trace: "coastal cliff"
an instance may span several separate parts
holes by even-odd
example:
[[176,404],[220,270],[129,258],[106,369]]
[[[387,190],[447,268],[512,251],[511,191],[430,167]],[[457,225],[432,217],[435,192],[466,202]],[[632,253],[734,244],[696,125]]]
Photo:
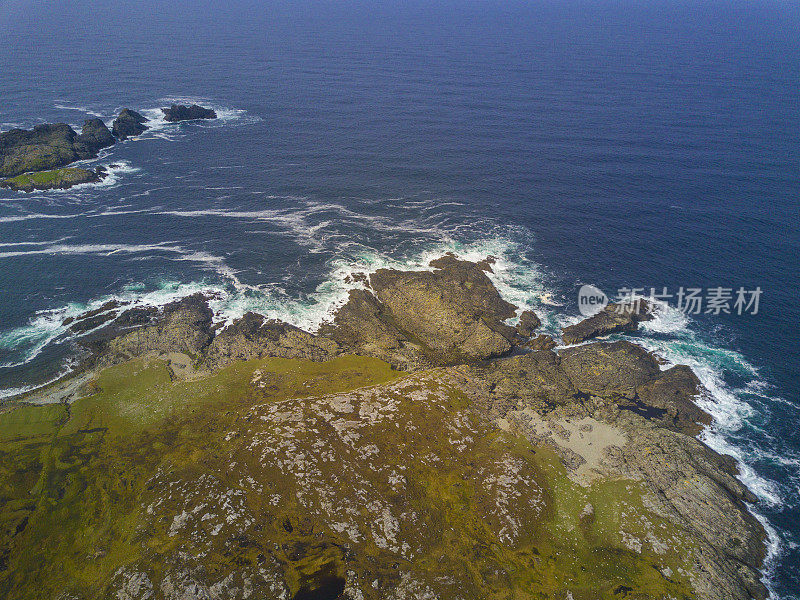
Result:
[[[762,599],[767,593],[759,578],[765,555],[765,530],[746,507],[756,499],[738,480],[734,460],[714,452],[695,437],[711,418],[693,402],[703,386],[687,366],[663,367],[654,355],[630,341],[602,341],[564,348],[538,331],[540,320],[530,312],[515,327],[506,323],[518,310],[502,298],[490,280],[491,259],[476,264],[445,255],[424,271],[378,270],[316,334],[251,313],[220,329],[206,298],[198,294],[158,309],[128,308],[115,302],[69,323],[83,332],[84,369],[69,379],[28,395],[0,416],[3,503],[0,507],[0,594],[8,598],[283,598],[287,599],[646,598]],[[624,323],[598,323],[602,316],[564,333],[592,337],[612,327],[631,332],[641,314]]]

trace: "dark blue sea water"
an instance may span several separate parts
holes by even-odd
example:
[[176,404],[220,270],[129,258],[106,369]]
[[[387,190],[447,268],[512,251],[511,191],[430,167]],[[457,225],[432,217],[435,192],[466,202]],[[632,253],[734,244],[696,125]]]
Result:
[[155,305],[202,288],[221,293],[214,306],[221,321],[253,309],[313,329],[346,297],[346,274],[385,265],[419,267],[441,252],[499,257],[495,282],[511,300],[541,312],[552,329],[577,316],[578,285],[590,282],[611,293],[621,287],[762,287],[759,314],[687,316],[668,308],[643,333],[641,341],[671,361],[693,365],[712,394],[702,402],[717,420],[704,439],[742,461],[742,477],[762,499],[755,509],[774,534],[767,578],[777,598],[800,596],[800,434],[800,374],[798,344],[800,257],[800,3],[792,2],[579,1],[527,2],[239,2],[9,2],[0,3],[0,130],[58,120],[78,125],[91,114],[109,120],[124,106],[157,118],[158,108],[178,99],[215,106],[218,121],[175,125],[158,122],[140,139],[119,144],[91,164],[117,165],[104,185],[28,195],[0,190],[0,389],[4,396],[51,379],[68,368],[72,354],[61,320],[113,297]]

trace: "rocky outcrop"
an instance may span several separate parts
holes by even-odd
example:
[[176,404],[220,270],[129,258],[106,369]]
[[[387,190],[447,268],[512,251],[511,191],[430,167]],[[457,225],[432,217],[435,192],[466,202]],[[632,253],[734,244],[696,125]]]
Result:
[[428,359],[435,364],[454,364],[458,362],[480,360],[503,355],[509,351],[517,339],[515,330],[502,322],[515,315],[515,307],[502,299],[483,269],[473,263],[458,260],[451,255],[430,262],[431,271],[408,272],[384,269],[379,270],[370,277],[370,284],[376,297],[385,308],[391,322],[411,340],[420,346]]
[[207,299],[201,294],[196,294],[164,306],[161,310],[136,308],[123,312],[118,319],[92,336],[82,341],[83,345],[95,351],[100,358],[101,364],[113,364],[136,357],[152,354],[179,352],[196,357],[208,346],[212,338],[212,323],[213,313],[208,306]]
[[139,113],[125,107],[119,114],[112,124],[112,131],[113,135],[122,140],[142,134],[148,127],[144,124],[149,120]]
[[[719,600],[765,598],[767,593],[758,573],[765,556],[765,530],[744,504],[757,499],[736,477],[738,471],[732,458],[718,454],[694,437],[711,418],[692,402],[703,386],[687,366],[676,366],[661,372],[657,358],[635,344],[621,341],[612,343],[599,342],[562,350],[559,357],[549,351],[537,351],[521,356],[505,357],[484,365],[457,368],[462,386],[475,403],[502,426],[521,433],[535,444],[554,448],[578,481],[611,477],[627,477],[644,483],[649,491],[647,502],[660,514],[683,531],[702,549],[695,557],[695,570],[692,580],[699,597]],[[632,549],[638,549],[643,540],[630,539]]]
[[246,360],[266,357],[301,358],[317,361],[328,359],[336,355],[338,350],[337,344],[332,340],[311,334],[291,325],[278,321],[266,319],[262,316],[251,312],[231,324],[216,335],[204,354],[204,361],[211,369],[216,370],[237,360]]
[[652,320],[651,308],[646,301],[641,300],[630,304],[610,304],[598,313],[576,324],[562,328],[562,337],[565,344],[575,344],[601,336],[622,332],[631,332],[637,330],[639,322]]
[[85,120],[80,134],[76,138],[76,144],[84,147],[87,152],[96,154],[101,149],[114,145],[116,141],[114,137],[102,120],[98,118]]
[[550,350],[557,347],[557,342],[550,336],[545,334],[541,334],[534,338],[522,343],[523,347],[533,350]]
[[538,329],[541,325],[541,321],[537,315],[531,310],[527,310],[520,313],[519,322],[517,326],[517,331],[523,336],[528,337],[532,336],[536,329]]
[[38,190],[67,189],[79,184],[98,183],[106,176],[106,168],[98,167],[92,170],[80,168],[67,168],[20,175],[0,181],[0,187],[11,189],[15,191],[30,192]]
[[13,129],[0,135],[0,176],[9,177],[35,171],[43,171],[62,167],[72,162],[96,157],[99,150],[114,143],[113,138],[100,119],[91,119],[86,121],[79,136],[69,125],[63,123],[38,125],[31,130]]
[[654,356],[638,345],[625,341],[619,341],[611,343],[605,342],[594,343],[561,350],[562,366],[578,390],[586,394],[607,397],[635,398],[637,387],[652,380],[660,374],[660,367]]
[[174,122],[190,120],[209,119],[213,119],[217,118],[216,112],[212,109],[202,107],[196,104],[189,106],[173,104],[171,107],[161,109],[164,114],[164,119],[169,122]]
[[677,365],[661,373],[654,379],[638,387],[637,392],[639,399],[645,406],[664,411],[661,421],[665,427],[693,436],[698,435],[704,427],[711,424],[711,416],[696,405],[696,399],[703,391],[701,383],[689,366]]
[[402,369],[477,361],[506,354],[521,339],[514,329],[502,322],[515,315],[515,307],[502,299],[486,274],[489,264],[477,264],[459,260],[451,255],[430,262],[431,271],[404,271],[380,269],[369,278],[370,290],[354,290],[346,304],[336,314],[333,324],[322,328],[321,334],[336,340],[343,348],[381,358]]

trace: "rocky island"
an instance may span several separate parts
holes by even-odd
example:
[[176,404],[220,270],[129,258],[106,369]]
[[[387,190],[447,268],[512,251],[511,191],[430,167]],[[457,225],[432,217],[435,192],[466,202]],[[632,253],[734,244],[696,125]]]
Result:
[[97,157],[98,150],[114,145],[115,139],[102,120],[96,118],[85,121],[81,134],[77,134],[70,126],[64,123],[36,125],[32,130],[13,129],[0,135],[0,177],[12,177],[30,172],[49,170],[65,166],[73,162]]
[[[94,169],[74,168],[62,169],[67,165],[77,161],[96,158],[100,150],[114,145],[117,140],[123,141],[139,135],[148,129],[148,119],[136,111],[124,108],[113,122],[111,131],[100,118],[86,119],[79,135],[69,124],[62,123],[35,125],[32,130],[12,129],[0,135],[0,186],[17,191],[30,192],[36,190],[65,189],[81,183],[96,183],[102,180],[104,173],[102,166]],[[162,109],[168,122],[217,118],[215,111],[195,104],[190,106],[176,105]]]
[[106,175],[106,170],[103,166],[92,169],[76,168],[72,167],[47,171],[23,174],[0,181],[0,187],[8,188],[15,191],[32,192],[36,190],[67,189],[76,185],[88,183],[99,183]]
[[129,137],[134,137],[139,135],[149,128],[144,124],[149,120],[139,113],[125,107],[119,114],[112,124],[112,133],[121,140],[125,140]]
[[161,109],[164,114],[165,121],[174,122],[190,120],[211,119],[217,118],[216,112],[212,109],[202,107],[196,104],[189,106],[173,104],[171,107]]
[[[530,312],[509,326],[518,309],[501,297],[488,276],[491,259],[476,264],[445,255],[424,271],[377,270],[339,309],[333,321],[314,333],[250,313],[222,329],[202,294],[156,309],[110,303],[70,323],[82,335],[83,365],[74,376],[14,401],[0,416],[0,595],[5,598],[120,599],[391,599],[522,598],[599,599],[692,598],[732,600],[767,597],[759,575],[765,555],[765,530],[746,507],[756,499],[738,480],[734,461],[711,450],[695,437],[711,418],[693,402],[703,386],[687,366],[662,367],[659,359],[629,340],[601,341],[566,347],[538,331],[541,322]],[[587,331],[608,325],[602,315],[583,327]]]

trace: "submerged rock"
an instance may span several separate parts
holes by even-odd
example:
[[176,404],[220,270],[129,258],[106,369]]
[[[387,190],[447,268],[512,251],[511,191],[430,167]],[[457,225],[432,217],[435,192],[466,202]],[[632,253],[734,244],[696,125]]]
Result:
[[134,137],[139,135],[149,128],[144,124],[149,120],[139,113],[125,107],[119,114],[112,124],[112,131],[114,136],[121,140],[125,140],[129,137]]
[[565,344],[576,344],[594,338],[614,333],[636,331],[640,322],[652,320],[651,308],[647,302],[641,301],[632,305],[609,304],[598,313],[576,324],[562,328],[562,337]]
[[189,106],[173,104],[171,107],[161,109],[164,114],[164,119],[169,122],[175,122],[188,120],[209,119],[213,119],[217,118],[216,112],[212,109],[202,107],[196,104]]

